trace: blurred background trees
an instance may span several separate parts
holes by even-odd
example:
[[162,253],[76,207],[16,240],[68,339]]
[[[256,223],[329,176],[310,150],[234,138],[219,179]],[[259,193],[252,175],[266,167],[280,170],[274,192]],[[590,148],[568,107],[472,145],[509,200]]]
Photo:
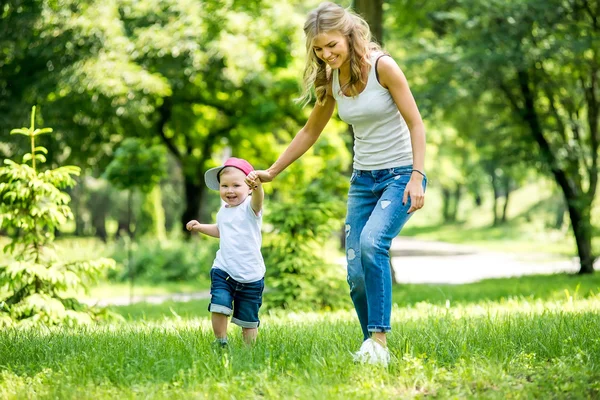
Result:
[[[415,58],[428,80],[422,87],[427,94],[423,106],[426,111],[440,114],[441,120],[459,130],[460,137],[477,146],[472,153],[481,158],[478,167],[483,169],[494,189],[494,200],[503,195],[507,201],[511,190],[524,181],[529,168],[538,174],[550,177],[561,190],[575,239],[582,273],[591,273],[596,256],[592,246],[593,235],[592,209],[596,195],[598,178],[599,112],[600,88],[598,84],[600,59],[599,2],[583,0],[563,1],[556,0],[494,1],[460,0],[449,2],[429,2],[414,15],[401,12],[402,8],[416,4],[410,0],[390,3],[395,10],[393,26],[402,26],[411,53],[419,55]],[[418,21],[419,34],[405,30],[411,22]],[[460,163],[472,171],[474,166],[468,161]],[[507,217],[498,218],[494,203],[494,223]]]

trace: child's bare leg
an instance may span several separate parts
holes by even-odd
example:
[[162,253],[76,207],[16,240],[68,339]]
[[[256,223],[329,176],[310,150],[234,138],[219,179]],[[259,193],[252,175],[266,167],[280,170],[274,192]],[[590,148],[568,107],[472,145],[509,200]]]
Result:
[[213,312],[211,316],[212,325],[215,336],[218,339],[227,339],[227,328],[228,320],[227,315]]
[[258,328],[242,328],[243,339],[244,341],[247,345],[251,345],[255,343],[257,338],[258,330]]

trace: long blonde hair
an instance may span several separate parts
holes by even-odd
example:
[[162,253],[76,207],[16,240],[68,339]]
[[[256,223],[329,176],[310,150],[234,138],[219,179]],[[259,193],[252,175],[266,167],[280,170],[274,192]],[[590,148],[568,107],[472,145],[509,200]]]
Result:
[[331,69],[325,62],[317,57],[313,48],[313,41],[316,36],[325,32],[337,31],[344,35],[348,41],[350,70],[350,80],[340,89],[345,93],[349,92],[352,97],[359,93],[359,84],[365,84],[362,72],[363,66],[370,63],[365,56],[374,50],[380,50],[380,46],[372,41],[371,33],[367,22],[359,15],[334,3],[324,2],[308,14],[304,27],[304,31],[306,38],[306,44],[307,58],[303,76],[303,90],[301,96],[296,100],[305,106],[312,98],[311,90],[314,85],[317,104],[323,104],[326,96],[327,87],[332,78]]

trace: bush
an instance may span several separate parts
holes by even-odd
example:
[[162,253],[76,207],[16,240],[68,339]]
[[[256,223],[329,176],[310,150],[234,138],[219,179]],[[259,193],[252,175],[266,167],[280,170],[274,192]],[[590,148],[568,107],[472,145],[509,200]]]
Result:
[[266,286],[269,290],[265,304],[266,308],[279,308],[299,310],[324,310],[346,308],[350,305],[347,284],[340,266],[327,261],[321,256],[324,246],[344,213],[344,203],[322,190],[316,182],[297,194],[295,202],[273,203],[267,221],[274,227],[273,231],[265,235],[265,243],[263,250],[267,272]]
[[0,229],[6,229],[13,233],[9,244],[3,250],[14,258],[6,265],[0,265],[0,326],[61,325],[87,324],[101,317],[116,316],[103,310],[88,307],[71,296],[80,291],[86,289],[108,269],[114,267],[114,261],[109,259],[66,261],[58,258],[54,245],[55,229],[73,217],[69,204],[70,198],[63,190],[76,184],[72,177],[80,172],[78,167],[68,166],[40,171],[35,166],[46,162],[47,149],[35,146],[35,137],[41,134],[53,132],[50,128],[34,129],[35,111],[33,107],[30,128],[16,129],[11,132],[25,135],[30,139],[31,152],[24,155],[22,165],[6,159],[0,173]]

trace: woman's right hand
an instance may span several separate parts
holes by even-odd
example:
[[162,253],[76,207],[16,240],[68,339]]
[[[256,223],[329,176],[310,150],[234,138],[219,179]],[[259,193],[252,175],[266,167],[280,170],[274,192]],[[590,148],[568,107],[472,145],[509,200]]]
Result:
[[[268,170],[255,170],[257,171],[252,171],[254,172],[253,176],[255,176],[259,179],[261,183],[270,182],[274,179],[274,178]],[[247,176],[245,180],[248,185],[248,186],[252,187],[256,186],[256,184],[253,178],[252,180],[250,176]]]

